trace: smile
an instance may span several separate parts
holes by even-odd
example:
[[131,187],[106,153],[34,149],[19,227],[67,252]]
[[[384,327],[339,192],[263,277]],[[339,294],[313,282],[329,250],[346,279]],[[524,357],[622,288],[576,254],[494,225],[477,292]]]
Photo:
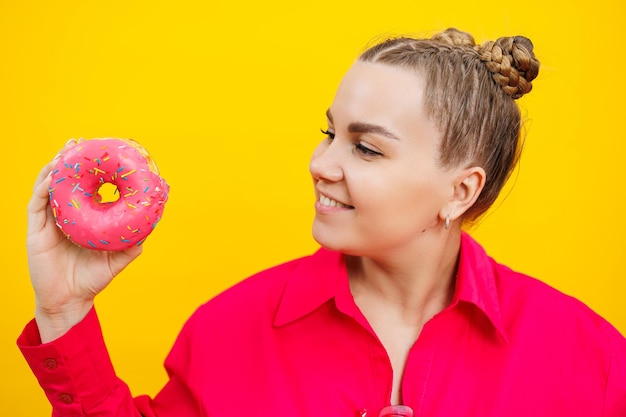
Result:
[[352,206],[350,206],[334,200],[322,195],[320,195],[320,197],[319,201],[321,205],[329,207],[350,208],[355,208]]

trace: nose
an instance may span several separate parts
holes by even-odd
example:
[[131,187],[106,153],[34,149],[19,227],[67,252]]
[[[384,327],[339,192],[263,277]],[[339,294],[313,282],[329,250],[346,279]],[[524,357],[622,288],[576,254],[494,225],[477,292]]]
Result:
[[309,169],[313,179],[331,182],[337,182],[342,180],[344,176],[343,169],[339,157],[338,146],[333,146],[335,142],[322,141],[314,151],[309,164]]

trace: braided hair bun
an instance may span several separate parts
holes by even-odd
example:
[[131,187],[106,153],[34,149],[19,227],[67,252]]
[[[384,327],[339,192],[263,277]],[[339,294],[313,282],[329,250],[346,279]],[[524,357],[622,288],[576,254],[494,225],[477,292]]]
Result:
[[452,46],[470,47],[477,51],[481,60],[492,74],[494,81],[502,88],[505,93],[515,99],[519,98],[532,90],[532,81],[537,77],[539,69],[539,62],[533,52],[533,44],[529,39],[523,36],[507,37],[501,37],[494,41],[488,41],[481,45],[476,45],[473,37],[468,33],[457,30],[459,29],[450,28],[443,32],[435,35],[432,39]]

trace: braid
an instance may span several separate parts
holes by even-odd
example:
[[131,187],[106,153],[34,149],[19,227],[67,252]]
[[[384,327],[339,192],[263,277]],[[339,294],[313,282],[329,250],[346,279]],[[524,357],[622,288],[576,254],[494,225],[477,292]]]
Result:
[[475,41],[472,35],[454,28],[450,28],[441,33],[436,34],[430,38],[434,41],[437,41],[450,46],[462,47],[466,47],[471,48],[475,47]]
[[533,53],[533,43],[528,39],[521,36],[514,37],[502,37],[495,41],[489,41],[485,43],[477,49],[481,59],[489,70],[497,84],[501,86],[505,93],[516,99],[531,91],[532,87],[531,81],[537,76],[539,67],[539,62],[535,57]]

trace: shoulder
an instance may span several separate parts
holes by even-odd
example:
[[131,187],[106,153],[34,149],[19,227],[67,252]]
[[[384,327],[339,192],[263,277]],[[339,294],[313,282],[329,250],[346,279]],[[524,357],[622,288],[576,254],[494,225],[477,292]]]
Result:
[[488,255],[481,245],[468,235],[464,235],[462,242],[462,254],[461,265],[464,269],[465,276],[472,275],[471,280],[473,286],[487,297],[491,294],[495,295],[494,303],[501,319],[504,330],[512,342],[518,342],[527,347],[535,347],[543,351],[550,347],[562,351],[568,345],[572,347],[566,351],[582,353],[609,358],[616,349],[620,350],[622,345],[626,344],[626,339],[607,321],[579,299],[566,294],[538,279],[512,269],[498,262]]
[[221,323],[227,317],[227,325],[232,325],[234,321],[244,318],[248,320],[256,318],[260,318],[259,313],[264,312],[266,316],[277,308],[287,283],[298,267],[309,260],[311,256],[307,256],[291,260],[259,272],[245,279],[217,295],[199,307],[189,319],[190,325],[206,325],[214,322]]
[[[313,254],[288,261],[279,265],[266,269],[247,278],[216,296],[198,308],[188,321],[185,327],[221,330],[225,327],[237,327],[243,331],[257,332],[261,329],[267,329],[272,326],[280,305],[284,303],[285,293],[290,290],[290,301],[302,300],[310,295],[314,298],[320,287],[325,285],[330,272],[336,271],[338,263],[339,254],[324,249],[320,249]],[[298,289],[294,298],[294,287]]]
[[499,296],[500,303],[504,314],[508,316],[510,320],[531,320],[532,324],[538,327],[558,326],[562,330],[570,329],[585,332],[595,332],[602,333],[610,324],[602,317],[582,301],[555,288],[539,279],[514,270],[492,260],[495,274],[495,282]]
[[580,357],[593,357],[598,359],[602,368],[606,371],[615,363],[616,355],[620,357],[619,362],[622,367],[626,358],[626,339],[612,324],[582,301],[557,289],[538,279],[513,270],[506,266],[491,260],[504,324],[508,334],[514,339],[523,339],[526,345],[530,337],[538,345],[542,345],[544,349],[554,349],[562,355],[574,354]]
[[623,415],[626,410],[626,338],[608,321],[580,300],[564,293],[535,278],[513,271],[507,267],[494,262],[497,283],[505,326],[510,342],[509,347],[512,351],[539,352],[535,361],[542,364],[543,370],[550,369],[561,375],[566,375],[588,388],[593,386],[593,381],[598,381],[598,386],[603,388],[605,416]]
[[606,320],[590,308],[582,301],[555,288],[540,279],[536,278],[515,270],[493,259],[477,241],[465,233],[462,243],[462,253],[461,266],[465,268],[464,275],[472,274],[472,286],[479,286],[478,290],[495,294],[504,322],[510,326],[517,325],[531,325],[536,329],[553,326],[563,329],[604,332],[607,327],[612,327]]

